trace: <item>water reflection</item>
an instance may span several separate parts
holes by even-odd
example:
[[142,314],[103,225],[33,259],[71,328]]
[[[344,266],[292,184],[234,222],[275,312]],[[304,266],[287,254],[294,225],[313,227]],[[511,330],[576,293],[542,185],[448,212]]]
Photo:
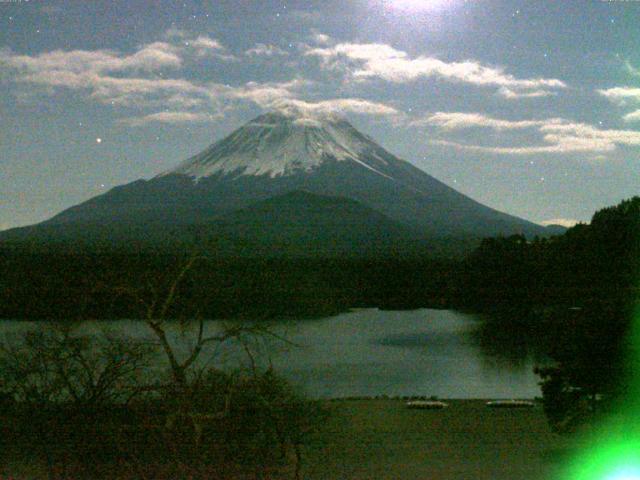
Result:
[[[512,347],[505,347],[512,336],[502,337],[486,329],[476,316],[445,310],[385,311],[366,309],[317,320],[277,322],[270,327],[277,335],[288,340],[285,344],[274,337],[263,337],[250,346],[256,359],[262,366],[271,365],[313,397],[423,395],[449,398],[530,398],[540,394],[537,378],[533,373],[535,356],[516,341]],[[137,321],[116,321],[112,322],[86,322],[80,325],[80,331],[87,334],[97,334],[105,329],[145,341],[153,341],[154,337],[144,323]],[[241,345],[226,344],[206,351],[203,360],[210,366],[233,368],[246,364],[247,357]],[[169,327],[171,341],[186,352],[193,337],[176,324]],[[33,323],[4,321],[0,326],[0,331],[4,333],[39,327]],[[220,322],[206,322],[206,334],[221,330]],[[158,370],[165,367],[159,362]]]
[[525,367],[532,363],[537,364],[544,364],[549,362],[546,352],[546,339],[539,338],[539,334],[532,326],[539,324],[531,318],[518,322],[512,322],[502,316],[492,316],[484,315],[479,318],[477,325],[471,334],[474,343],[480,350],[485,360],[497,364],[503,365],[508,368]]

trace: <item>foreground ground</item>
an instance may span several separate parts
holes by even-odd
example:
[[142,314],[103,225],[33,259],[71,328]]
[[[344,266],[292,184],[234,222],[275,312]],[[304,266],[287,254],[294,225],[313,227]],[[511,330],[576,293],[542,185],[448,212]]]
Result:
[[[301,479],[309,480],[520,480],[554,480],[567,457],[567,439],[552,433],[549,428],[541,404],[529,409],[490,409],[485,406],[486,400],[448,400],[449,407],[442,410],[409,410],[402,399],[367,399],[363,400],[338,400],[325,402],[329,413],[321,432],[305,450]],[[7,478],[24,480],[48,478],[43,463],[33,461],[23,446],[9,446],[10,451],[0,452],[0,480]],[[281,480],[294,478],[293,468],[263,477]],[[252,475],[232,476],[218,472],[217,479],[221,476],[226,480],[258,478]],[[108,478],[158,478],[146,476],[108,476]],[[125,453],[133,444],[123,445]],[[63,478],[76,480],[74,475]],[[206,475],[197,478],[215,478]],[[180,478],[196,478],[182,475]],[[179,479],[173,476],[163,478]]]
[[451,400],[445,410],[409,410],[401,400],[383,399],[378,400],[341,400],[328,403],[333,413],[322,435],[309,452],[303,478],[308,479],[353,479],[498,480],[548,480],[554,478],[563,462],[565,447],[563,438],[552,433],[548,426],[541,405],[531,409],[488,409],[483,400]]

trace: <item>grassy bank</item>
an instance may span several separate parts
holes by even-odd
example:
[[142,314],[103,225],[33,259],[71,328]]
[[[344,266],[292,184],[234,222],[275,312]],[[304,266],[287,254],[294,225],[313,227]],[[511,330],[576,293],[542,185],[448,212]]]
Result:
[[342,400],[330,402],[329,407],[332,414],[321,435],[308,452],[304,479],[360,479],[499,480],[551,480],[561,465],[566,440],[550,431],[541,406],[530,409],[489,409],[483,400],[451,400],[446,410],[407,410],[404,400]]
[[[329,400],[324,404],[329,414],[321,430],[304,449],[304,459],[301,478],[308,480],[366,480],[370,479],[417,480],[553,480],[561,467],[569,445],[568,440],[551,432],[540,404],[531,409],[492,409],[485,407],[485,400],[448,400],[449,407],[442,410],[414,410],[406,408],[405,401],[397,399]],[[2,473],[15,480],[46,478],[44,465],[33,462],[28,446],[15,446],[4,451]],[[278,471],[270,471],[265,478],[284,479],[294,478],[293,468],[285,468]],[[235,475],[215,469],[208,478],[250,479],[252,475]],[[124,458],[128,449],[136,450],[135,443],[129,441],[122,444]]]

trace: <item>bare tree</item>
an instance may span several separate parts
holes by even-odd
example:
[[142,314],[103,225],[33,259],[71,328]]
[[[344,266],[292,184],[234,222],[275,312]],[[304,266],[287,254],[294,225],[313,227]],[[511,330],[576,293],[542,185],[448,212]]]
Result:
[[[0,345],[0,385],[7,404],[4,408],[23,426],[11,434],[21,442],[28,441],[25,447],[33,449],[35,456],[44,457],[49,478],[57,478],[62,470],[69,467],[68,455],[76,455],[75,464],[93,469],[93,462],[87,461],[93,452],[103,449],[99,436],[92,434],[97,411],[108,411],[116,405],[127,405],[138,392],[141,372],[146,368],[149,359],[147,346],[108,334],[101,335],[79,333],[73,323],[50,325],[26,332],[14,338],[6,338]],[[82,459],[81,451],[89,454]]]
[[[191,256],[174,271],[156,276],[143,285],[118,288],[118,293],[132,299],[139,309],[139,316],[148,328],[166,360],[169,372],[169,383],[156,385],[164,395],[163,405],[167,407],[162,428],[166,447],[173,453],[172,462],[187,471],[199,464],[206,472],[206,462],[221,454],[220,447],[229,449],[229,445],[221,445],[217,434],[225,435],[235,443],[233,458],[246,457],[258,478],[263,478],[275,465],[293,465],[296,480],[301,476],[302,446],[319,424],[317,406],[306,401],[303,397],[293,393],[285,380],[275,375],[271,369],[261,373],[257,352],[265,342],[272,339],[289,345],[293,344],[275,332],[267,322],[217,322],[213,330],[202,313],[206,299],[206,292],[198,296],[186,291],[186,284],[193,280],[190,276],[199,257]],[[247,357],[249,368],[242,373],[223,372],[213,356],[221,345],[232,342]],[[179,348],[175,337],[176,329],[186,335],[189,344],[187,348]]]
[[77,333],[75,325],[70,323],[57,323],[35,330],[26,332],[16,339],[6,339],[0,345],[0,374],[4,392],[18,402],[37,404],[48,404],[73,403],[85,406],[107,405],[128,402],[138,393],[139,377],[149,361],[149,348],[137,342],[106,333],[101,336]]
[[[173,398],[175,407],[166,417],[165,429],[169,434],[178,425],[190,424],[193,434],[193,443],[197,450],[200,446],[205,425],[221,421],[229,416],[234,388],[233,381],[227,385],[224,392],[218,392],[224,400],[217,411],[204,411],[193,406],[194,400],[198,395],[198,390],[202,388],[203,370],[196,367],[206,348],[216,346],[233,341],[240,345],[250,362],[252,373],[256,372],[255,356],[252,350],[256,342],[267,337],[272,337],[284,342],[288,341],[274,333],[266,323],[230,322],[220,322],[220,329],[214,333],[205,333],[205,320],[198,305],[189,305],[191,313],[177,312],[175,306],[181,295],[181,288],[187,277],[200,257],[193,255],[184,262],[175,273],[166,280],[157,277],[141,288],[123,287],[118,289],[118,294],[129,296],[140,309],[140,315],[159,345],[168,363],[171,379],[170,384],[158,386]],[[186,352],[179,353],[169,334],[171,326],[177,326],[184,332],[192,332],[191,344]],[[196,302],[205,300],[200,298]]]

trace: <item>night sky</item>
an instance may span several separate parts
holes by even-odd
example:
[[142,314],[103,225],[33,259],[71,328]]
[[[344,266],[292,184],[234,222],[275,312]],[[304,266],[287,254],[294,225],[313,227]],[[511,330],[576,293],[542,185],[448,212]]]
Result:
[[287,107],[310,113],[339,112],[391,152],[473,198],[492,207],[537,222],[556,219],[588,221],[594,211],[639,193],[640,177],[640,1],[545,1],[383,0],[298,2],[290,1],[74,1],[0,0],[0,229],[37,222],[115,186],[156,175],[201,150],[262,112]]

